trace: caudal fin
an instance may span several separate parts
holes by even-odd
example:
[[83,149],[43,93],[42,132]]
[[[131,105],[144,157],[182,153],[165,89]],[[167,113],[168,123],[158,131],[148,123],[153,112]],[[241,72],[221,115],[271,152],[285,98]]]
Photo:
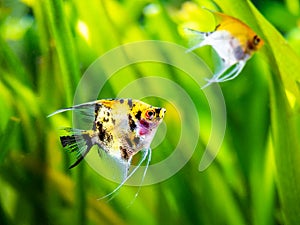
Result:
[[64,130],[68,133],[65,135],[60,137],[61,142],[63,147],[70,152],[75,152],[76,154],[76,161],[68,168],[70,169],[74,167],[80,163],[84,158],[92,147],[93,145],[92,141],[91,140],[91,134],[89,131],[79,130],[80,129],[65,128]]

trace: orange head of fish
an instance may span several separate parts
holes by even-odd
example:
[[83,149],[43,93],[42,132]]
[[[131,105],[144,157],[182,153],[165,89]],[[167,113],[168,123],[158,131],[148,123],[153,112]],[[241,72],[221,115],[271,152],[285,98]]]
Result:
[[218,24],[215,31],[225,31],[229,32],[232,37],[238,40],[243,51],[248,54],[251,55],[256,51],[260,49],[263,46],[264,42],[250,27],[241,21],[236,18],[217,12],[212,12],[214,15]]

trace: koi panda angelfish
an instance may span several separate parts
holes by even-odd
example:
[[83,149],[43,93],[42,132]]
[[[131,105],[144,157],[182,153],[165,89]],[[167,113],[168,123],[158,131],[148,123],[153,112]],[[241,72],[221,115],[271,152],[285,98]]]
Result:
[[218,12],[214,12],[209,10],[214,16],[216,18],[217,24],[214,31],[210,32],[202,32],[187,28],[187,30],[195,34],[197,38],[201,40],[199,43],[189,49],[188,52],[189,52],[206,45],[210,45],[217,53],[221,59],[222,63],[221,70],[215,73],[212,78],[206,80],[209,82],[201,88],[208,87],[211,83],[220,82],[224,82],[233,79],[238,76],[244,67],[246,63],[256,51],[260,49],[263,46],[264,42],[251,28],[241,21],[233,17]]
[[151,159],[151,152],[150,145],[155,134],[164,117],[166,111],[164,108],[154,107],[139,100],[127,99],[109,99],[105,100],[99,100],[74,106],[72,107],[59,110],[49,115],[49,117],[65,111],[74,110],[85,116],[89,117],[93,122],[91,130],[82,130],[70,128],[64,128],[68,135],[60,136],[61,145],[67,150],[77,153],[77,160],[68,168],[73,168],[82,161],[94,145],[99,146],[98,151],[100,155],[104,153],[118,160],[126,166],[126,171],[128,171],[131,163],[132,157],[136,154],[141,151],[143,154],[142,158],[133,171],[125,177],[125,178],[114,191],[104,197],[111,195],[121,188],[125,182],[129,179],[142,163],[147,159],[147,165],[144,174],[144,176]]

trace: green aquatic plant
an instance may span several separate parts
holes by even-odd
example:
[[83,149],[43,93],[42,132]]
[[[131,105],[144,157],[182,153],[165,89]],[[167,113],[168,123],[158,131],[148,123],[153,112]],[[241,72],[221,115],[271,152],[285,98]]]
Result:
[[[291,32],[296,28],[300,5],[291,0],[277,8],[265,6],[275,4],[267,0],[263,6],[256,0],[256,7],[249,1],[217,0],[213,1],[194,1],[209,8],[217,4],[220,10],[243,21],[263,38],[265,46],[248,61],[240,77],[221,85],[226,102],[227,114],[227,130],[223,144],[217,157],[206,171],[199,172],[198,168],[210,130],[210,111],[203,93],[195,82],[177,68],[152,62],[140,63],[116,72],[100,93],[101,98],[116,97],[123,87],[138,78],[161,75],[177,83],[189,94],[199,114],[200,126],[200,136],[196,150],[190,161],[175,175],[159,184],[143,187],[134,203],[127,209],[138,188],[129,186],[123,188],[115,199],[109,203],[96,200],[113,190],[116,184],[101,177],[84,162],[77,169],[67,170],[72,160],[61,148],[58,137],[58,128],[71,126],[72,119],[69,114],[59,115],[52,119],[45,118],[54,110],[71,106],[78,83],[83,73],[95,59],[113,48],[133,41],[154,40],[167,41],[189,47],[179,33],[177,12],[182,5],[173,1],[86,1],[74,0],[70,1],[54,0],[39,1],[35,0],[11,1],[4,0],[0,4],[0,192],[0,224],[159,224],[228,224],[232,225],[251,224],[296,224],[300,221],[299,148],[299,56],[279,32],[282,23],[266,16],[284,12],[292,22],[281,32]],[[153,153],[152,163],[157,163],[170,156],[181,134],[180,117],[171,106],[165,119],[167,126],[165,139]],[[195,53],[210,58],[210,49],[204,49]],[[160,99],[148,98],[155,105],[161,104]],[[197,124],[191,123],[189,136]],[[163,85],[157,84],[154,88],[165,89]],[[292,44],[297,47],[296,37]]]

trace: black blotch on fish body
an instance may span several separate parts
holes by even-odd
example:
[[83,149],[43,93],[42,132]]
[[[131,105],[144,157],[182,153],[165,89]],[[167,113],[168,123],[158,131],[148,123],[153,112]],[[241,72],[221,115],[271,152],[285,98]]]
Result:
[[237,60],[243,60],[245,57],[245,53],[243,49],[239,46],[235,48],[234,51],[234,55]]
[[129,160],[130,156],[128,153],[129,153],[126,148],[124,148],[121,146],[119,147],[121,152],[121,157],[127,161]]
[[101,109],[102,105],[97,103],[95,105],[95,118],[96,118],[98,114],[100,109]]
[[99,130],[99,136],[98,134],[100,141],[104,141],[105,136],[106,132],[104,128],[103,130],[103,124],[98,121],[97,124],[98,132]]
[[119,100],[122,105],[124,103],[124,99],[121,99]]
[[128,99],[128,105],[131,109],[133,105],[132,104],[132,99]]
[[136,145],[138,145],[140,141],[140,138],[138,137],[134,137],[134,140],[133,140]]
[[139,119],[140,121],[141,117],[142,112],[140,110],[136,113],[135,117],[138,121]]
[[130,147],[132,148],[133,146],[133,144],[131,140],[127,137],[125,137],[125,139],[129,146]]
[[100,140],[100,141],[104,142],[104,141],[109,143],[109,142],[113,141],[113,135],[107,132],[106,129],[103,128],[103,124],[102,123],[98,121],[97,124],[97,128],[99,133],[98,136]]
[[111,134],[106,133],[106,141],[109,143],[113,141],[113,135]]
[[129,113],[128,115],[128,119],[130,130],[133,131],[135,130],[137,126],[136,125],[136,124],[132,118],[132,117]]
[[156,117],[159,117],[161,109],[162,108],[157,108],[155,109],[156,115]]
[[94,124],[96,124],[96,129],[94,130],[98,129],[102,129],[102,125],[103,126],[101,122],[99,121],[98,121]]

